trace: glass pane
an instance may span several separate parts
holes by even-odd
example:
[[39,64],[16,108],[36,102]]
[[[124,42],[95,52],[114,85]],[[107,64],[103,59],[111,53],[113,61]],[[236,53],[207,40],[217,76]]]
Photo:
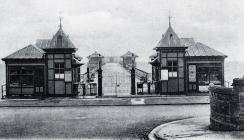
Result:
[[161,67],[167,67],[167,65],[166,58],[162,58],[161,61]]
[[71,54],[65,54],[66,59],[67,58],[71,58]]
[[59,64],[60,63],[55,63],[55,69],[58,69],[60,67]]
[[27,76],[22,76],[22,86],[33,86],[33,75],[25,75]]
[[177,53],[168,53],[168,57],[177,57]]
[[209,74],[207,73],[202,73],[198,75],[198,80],[200,85],[208,85],[209,83]]
[[10,74],[20,74],[20,70],[10,70]]
[[49,54],[48,57],[48,59],[53,59],[53,54]]
[[221,84],[221,78],[222,80],[220,73],[216,72],[212,72],[211,74],[210,72],[210,83],[219,84]]
[[173,72],[177,72],[178,68],[177,67],[173,67]]
[[65,63],[66,67],[67,68],[71,68],[71,59],[66,59]]
[[166,53],[161,53],[161,57],[166,57]]
[[184,68],[179,68],[179,76],[180,78],[184,77]]
[[178,57],[183,57],[184,55],[184,53],[178,53]]
[[10,87],[20,87],[21,83],[20,85],[20,76],[18,75],[11,75],[10,78]]
[[184,59],[182,58],[178,58],[178,62],[179,66],[184,66]]
[[64,54],[56,54],[55,53],[54,58],[64,58]]
[[48,68],[53,68],[54,67],[53,60],[48,60]]

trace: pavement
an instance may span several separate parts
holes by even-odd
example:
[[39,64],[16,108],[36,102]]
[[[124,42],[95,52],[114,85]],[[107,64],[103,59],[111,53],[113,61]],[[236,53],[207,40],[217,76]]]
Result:
[[156,127],[161,124],[187,118],[208,115],[210,114],[210,109],[209,104],[198,104],[194,105],[159,105],[137,106],[91,106],[69,107],[0,107],[0,139],[52,139],[56,140],[63,139],[117,139],[115,140],[124,139],[148,139],[148,134]]
[[205,116],[203,117],[199,117],[180,120],[179,120],[167,123],[161,125],[152,130],[148,136],[150,140],[158,140],[156,139],[163,140],[213,140],[221,140],[225,139],[232,140],[243,140],[244,136],[244,131],[213,131],[209,130],[210,120],[209,116]]
[[44,100],[38,99],[6,99],[0,100],[0,107],[53,107],[74,106],[123,106],[144,105],[181,105],[202,104],[209,104],[209,96],[166,96],[146,97],[141,96],[137,97],[128,97],[101,98],[82,98],[84,97],[76,98],[72,98],[62,97],[64,98],[59,97],[59,98],[55,97],[43,99]]

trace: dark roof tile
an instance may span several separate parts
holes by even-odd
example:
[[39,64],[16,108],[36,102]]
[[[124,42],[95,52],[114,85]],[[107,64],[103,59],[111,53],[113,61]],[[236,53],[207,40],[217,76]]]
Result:
[[46,53],[41,49],[32,45],[29,45],[11,54],[4,58],[3,59],[3,60],[12,59],[41,59],[43,58],[43,54]]

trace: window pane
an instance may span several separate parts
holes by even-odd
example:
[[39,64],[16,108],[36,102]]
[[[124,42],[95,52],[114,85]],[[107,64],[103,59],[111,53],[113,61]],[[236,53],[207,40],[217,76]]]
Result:
[[199,84],[202,85],[208,85],[209,83],[209,74],[207,73],[200,73],[198,77],[199,81]]
[[64,58],[64,54],[56,54],[55,53],[54,58]]
[[48,57],[48,59],[53,59],[53,54],[49,54]]
[[183,57],[185,55],[182,53],[178,53],[178,57]]
[[168,53],[168,57],[177,57],[177,53]]
[[184,66],[184,59],[182,58],[178,58],[178,62],[179,66]]
[[182,78],[184,77],[184,68],[179,68],[179,77]]
[[67,68],[71,68],[71,59],[66,59],[65,63],[66,67]]
[[10,74],[20,74],[20,70],[10,70]]
[[65,54],[66,59],[67,58],[71,58],[71,54]]
[[64,68],[64,63],[60,63],[60,68]]
[[161,53],[161,57],[166,57],[166,53]]
[[25,75],[27,76],[22,76],[22,86],[33,86],[33,75]]
[[161,67],[166,67],[167,65],[166,58],[162,58],[161,61]]
[[55,63],[55,69],[58,69],[59,67],[59,63]]
[[168,61],[167,64],[168,67],[172,67],[173,63],[172,65],[172,61]]
[[60,73],[63,74],[64,73],[64,69],[60,69]]
[[53,68],[54,67],[53,60],[48,60],[48,68]]
[[53,80],[54,79],[54,75],[53,70],[48,70],[48,78],[49,80]]
[[177,61],[173,61],[172,63],[174,67],[177,67],[178,65]]
[[173,67],[172,71],[175,72],[179,71],[178,70],[178,68],[177,67]]
[[20,85],[20,76],[18,75],[11,75],[10,78],[10,87],[20,87],[21,83]]
[[216,84],[221,84],[221,78],[222,80],[220,73],[216,72],[211,72],[210,75],[210,82]]

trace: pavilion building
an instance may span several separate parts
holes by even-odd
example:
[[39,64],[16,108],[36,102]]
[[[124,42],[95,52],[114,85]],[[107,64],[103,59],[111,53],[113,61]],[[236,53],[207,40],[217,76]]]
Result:
[[13,53],[2,59],[6,65],[6,97],[19,96],[35,96],[39,97],[58,96],[74,96],[78,94],[78,83],[80,80],[80,67],[83,63],[79,62],[83,59],[75,54],[77,49],[66,34],[64,33],[61,23],[59,29],[52,39],[47,39],[37,40],[36,45],[29,45]]
[[179,38],[172,28],[170,21],[169,22],[169,26],[166,32],[162,36],[162,38],[154,49],[156,53],[150,57],[151,61],[150,63],[152,66],[152,81],[155,85],[156,93],[161,94],[187,94],[185,95],[194,94],[208,92],[208,85],[213,82],[215,85],[224,86],[224,61],[227,56],[224,54],[214,49],[209,47],[203,43],[195,42],[193,38]]

